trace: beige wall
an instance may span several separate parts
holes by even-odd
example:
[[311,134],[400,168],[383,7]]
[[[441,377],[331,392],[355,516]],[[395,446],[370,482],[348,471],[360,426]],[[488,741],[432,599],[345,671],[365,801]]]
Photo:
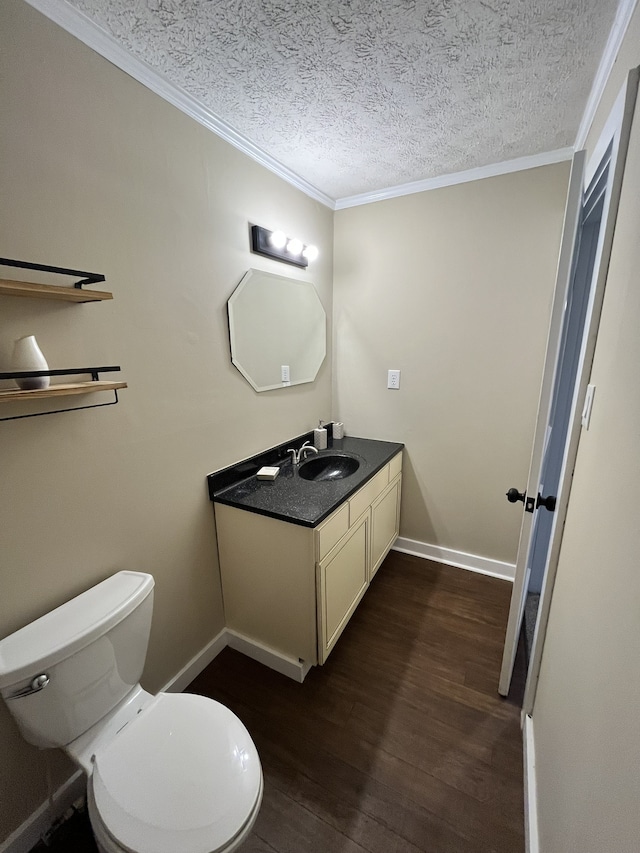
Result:
[[[533,715],[541,853],[636,853],[640,847],[640,671],[638,661],[640,630],[640,528],[635,498],[640,480],[640,384],[638,377],[640,346],[640,111],[636,108],[591,379],[597,387],[589,430],[582,432],[558,568]],[[640,10],[636,13],[594,126],[600,129],[628,70],[640,62]],[[589,139],[592,147],[598,139],[595,131]]]
[[[330,418],[330,355],[315,383],[257,395],[230,362],[225,306],[228,297],[249,266],[283,273],[282,266],[248,253],[248,222],[277,226],[319,246],[323,254],[310,273],[289,273],[311,278],[331,316],[332,213],[271,174],[126,76],[19,0],[0,3],[0,197],[0,256],[104,272],[114,302],[79,306],[3,297],[1,301],[0,371],[7,369],[14,338],[35,333],[52,368],[119,363],[128,386],[115,407],[0,424],[2,550],[0,570],[0,637],[7,634],[122,567],[154,573],[156,582],[154,626],[144,682],[149,689],[158,689],[211,640],[223,624],[212,515],[205,484],[206,473],[312,428],[319,418]],[[0,803],[0,842],[47,797],[44,757],[22,741],[4,705],[0,702]],[[69,768],[58,759],[54,784]]]
[[[514,562],[522,513],[505,502],[507,488],[526,485],[570,165],[563,163],[339,211],[335,220],[334,320],[334,415],[353,433],[406,443],[400,536],[506,562]],[[400,391],[386,389],[387,369],[402,369]]]
[[[159,688],[219,631],[223,621],[211,510],[205,490],[205,474],[311,427],[319,418],[340,417],[351,433],[407,442],[402,536],[501,560],[514,560],[521,514],[503,499],[506,488],[526,480],[568,174],[566,163],[343,211],[335,215],[334,408],[331,412],[331,356],[313,384],[257,395],[230,364],[225,302],[248,267],[283,273],[281,266],[248,254],[247,222],[279,226],[321,247],[322,256],[309,275],[331,318],[333,215],[144,89],[18,0],[0,4],[0,130],[0,255],[105,272],[114,302],[81,306],[5,298],[1,302],[0,370],[6,367],[14,338],[34,332],[53,367],[117,362],[129,384],[116,407],[0,424],[2,551],[0,567],[0,637],[122,567],[153,572],[156,579],[155,621],[144,684]],[[1,703],[0,840],[18,826],[46,797],[45,758],[24,743]],[[386,370],[402,369],[402,390],[386,391]],[[54,785],[69,772],[69,764],[54,757]],[[541,757],[554,743],[540,728]],[[565,721],[563,705],[546,716]]]

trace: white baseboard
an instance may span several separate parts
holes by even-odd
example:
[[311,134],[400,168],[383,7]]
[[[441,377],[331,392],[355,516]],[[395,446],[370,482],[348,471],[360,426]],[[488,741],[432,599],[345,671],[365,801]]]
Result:
[[160,692],[182,692],[215,658],[228,644],[227,631],[223,629],[199,652],[162,688]]
[[291,658],[237,632],[227,628],[227,645],[253,659],[298,682],[302,683],[312,664]]
[[301,684],[312,665],[289,657],[273,649],[234,630],[225,628],[205,647],[185,665],[182,670],[162,688],[162,692],[182,692],[226,646],[238,651]]
[[447,564],[451,566],[483,574],[513,582],[515,575],[515,564],[503,562],[418,541],[399,536],[392,549],[404,553]]
[[14,831],[4,842],[0,843],[0,853],[28,853],[40,841],[42,837],[65,813],[72,805],[85,796],[86,790],[85,774],[78,769],[53,795],[53,803],[51,808],[48,799]]
[[538,829],[537,798],[537,784],[535,770],[535,748],[532,717],[525,715],[524,720],[523,743],[524,771],[524,800],[525,822],[525,847],[526,853],[540,853]]

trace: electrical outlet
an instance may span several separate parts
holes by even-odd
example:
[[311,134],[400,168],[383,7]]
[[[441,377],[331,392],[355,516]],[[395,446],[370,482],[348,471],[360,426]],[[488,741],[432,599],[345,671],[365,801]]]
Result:
[[387,388],[397,390],[400,388],[400,377],[401,371],[398,369],[390,369],[388,372],[388,381]]

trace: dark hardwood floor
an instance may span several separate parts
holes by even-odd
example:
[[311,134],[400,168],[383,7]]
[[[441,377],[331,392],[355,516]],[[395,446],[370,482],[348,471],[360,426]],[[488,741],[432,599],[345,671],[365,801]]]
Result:
[[[188,690],[222,701],[242,719],[255,741],[263,766],[265,789],[262,808],[251,836],[241,853],[520,853],[524,850],[522,754],[519,701],[524,672],[516,673],[514,695],[505,700],[498,697],[497,686],[511,587],[507,582],[391,552],[324,667],[313,668],[302,686],[227,648],[192,683]],[[43,850],[93,851],[82,815],[60,829],[80,833]]]

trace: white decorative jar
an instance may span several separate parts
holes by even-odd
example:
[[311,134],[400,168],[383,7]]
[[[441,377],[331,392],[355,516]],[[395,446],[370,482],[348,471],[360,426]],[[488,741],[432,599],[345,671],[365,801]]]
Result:
[[[28,335],[15,341],[13,352],[12,365],[14,371],[26,371],[49,370],[48,364],[33,335]],[[32,377],[18,378],[14,380],[21,390],[29,390],[44,389],[48,387],[50,382],[50,376]]]

